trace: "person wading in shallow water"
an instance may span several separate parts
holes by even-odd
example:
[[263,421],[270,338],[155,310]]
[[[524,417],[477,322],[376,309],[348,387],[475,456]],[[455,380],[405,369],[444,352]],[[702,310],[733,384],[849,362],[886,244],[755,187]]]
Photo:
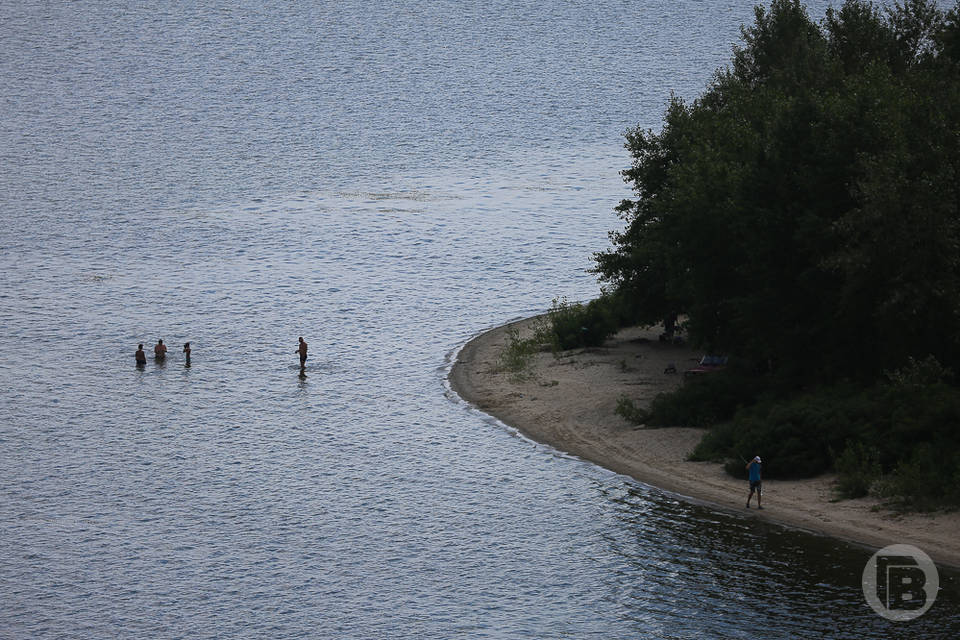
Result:
[[155,345],[154,350],[155,358],[159,360],[160,359],[164,359],[166,355],[167,349],[166,345],[164,345],[162,339],[158,339],[157,345]]
[[186,341],[183,348],[183,352],[185,355],[185,364],[189,365],[191,358],[191,352],[190,343]]
[[143,345],[141,342],[138,346],[138,350],[135,353],[135,359],[138,366],[146,365],[146,356],[143,350]]
[[305,368],[305,364],[307,357],[307,352],[308,346],[303,337],[299,337],[299,346],[297,352],[299,355],[300,359],[301,373]]
[[762,510],[761,501],[762,491],[761,458],[756,455],[754,459],[747,463],[746,468],[749,472],[750,492],[746,504],[746,508],[750,509],[750,501],[755,491],[757,495],[757,508]]

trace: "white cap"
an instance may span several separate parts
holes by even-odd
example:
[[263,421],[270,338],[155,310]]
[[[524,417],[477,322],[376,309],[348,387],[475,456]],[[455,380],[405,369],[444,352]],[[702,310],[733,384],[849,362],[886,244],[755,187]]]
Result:
[[760,456],[757,456],[753,459],[758,463],[762,463]]

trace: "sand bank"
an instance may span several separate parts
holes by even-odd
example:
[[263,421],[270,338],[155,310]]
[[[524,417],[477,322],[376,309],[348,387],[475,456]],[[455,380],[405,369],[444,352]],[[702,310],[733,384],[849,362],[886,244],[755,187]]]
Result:
[[[574,351],[558,359],[548,352],[535,355],[530,378],[520,381],[498,368],[498,359],[507,341],[507,328],[516,327],[525,335],[532,320],[523,320],[483,333],[464,345],[450,373],[450,384],[461,397],[533,439],[649,484],[719,508],[877,548],[896,543],[916,545],[940,564],[960,567],[960,513],[900,515],[881,508],[876,499],[836,500],[833,476],[797,481],[764,480],[764,510],[744,509],[748,483],[726,475],[719,464],[687,461],[687,457],[704,433],[700,428],[638,429],[614,412],[618,398],[625,396],[641,407],[658,393],[682,384],[682,375],[663,373],[668,364],[674,363],[679,371],[694,365],[701,354],[686,347],[659,343],[656,330],[633,328],[622,330],[602,348]],[[743,452],[750,456],[764,452]]]

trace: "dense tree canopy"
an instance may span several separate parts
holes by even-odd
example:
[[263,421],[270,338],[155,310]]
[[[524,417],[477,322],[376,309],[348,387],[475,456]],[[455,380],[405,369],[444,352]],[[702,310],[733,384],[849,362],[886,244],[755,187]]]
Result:
[[611,234],[613,248],[596,256],[598,274],[633,307],[637,320],[650,323],[680,315],[692,340],[784,373],[821,379],[874,378],[909,361],[931,355],[947,366],[960,367],[960,21],[960,1],[947,12],[928,0],[912,0],[888,9],[853,0],[814,23],[797,0],[775,0],[768,9],[756,8],[754,25],[743,29],[743,46],[735,49],[731,66],[718,72],[704,94],[690,104],[673,97],[660,132],[636,129],[626,135],[633,163],[623,174],[637,194],[617,207],[626,228]]

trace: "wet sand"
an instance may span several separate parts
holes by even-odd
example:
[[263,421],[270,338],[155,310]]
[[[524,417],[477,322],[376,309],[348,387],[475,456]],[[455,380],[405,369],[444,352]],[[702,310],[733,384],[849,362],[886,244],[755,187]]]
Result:
[[[721,464],[687,461],[688,456],[705,431],[693,428],[642,429],[614,413],[619,398],[626,396],[642,407],[658,394],[682,383],[682,371],[693,366],[702,354],[687,347],[659,343],[657,329],[627,328],[612,338],[601,348],[571,351],[558,358],[547,352],[535,355],[526,380],[499,369],[498,360],[507,342],[507,329],[518,328],[523,336],[529,335],[532,318],[505,325],[477,336],[462,348],[450,373],[451,387],[465,400],[535,440],[649,484],[711,506],[876,548],[896,543],[911,544],[925,551],[937,563],[960,568],[960,512],[900,515],[885,509],[873,498],[836,501],[833,475],[798,481],[764,480],[763,511],[744,509],[749,485],[724,473]],[[671,362],[681,373],[663,373]]]

